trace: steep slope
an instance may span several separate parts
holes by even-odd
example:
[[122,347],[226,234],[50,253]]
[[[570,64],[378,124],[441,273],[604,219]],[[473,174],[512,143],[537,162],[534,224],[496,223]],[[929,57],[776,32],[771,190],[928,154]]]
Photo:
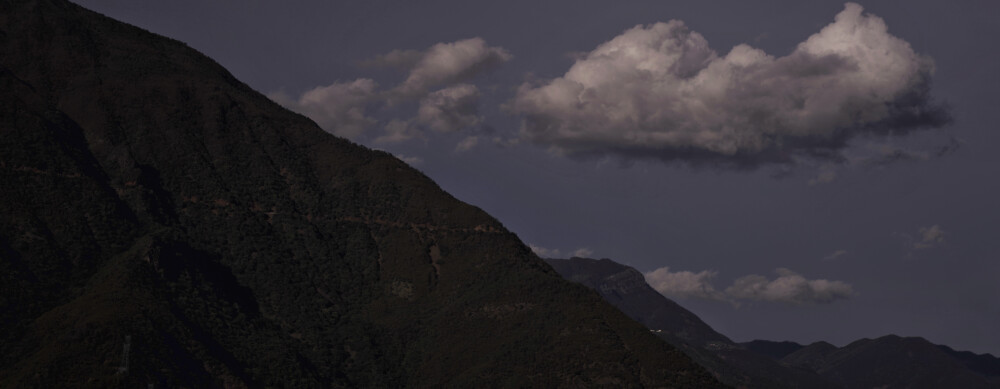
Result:
[[591,288],[630,317],[642,323],[659,336],[681,349],[727,384],[740,387],[764,388],[787,387],[815,388],[832,387],[831,383],[811,371],[781,366],[774,360],[748,350],[715,331],[694,314],[659,293],[646,283],[643,275],[633,268],[605,259],[574,258],[567,259],[546,259],[563,277]]
[[155,384],[161,387],[554,386],[618,386],[714,387],[719,385],[696,364],[584,288],[567,283],[492,217],[445,194],[429,179],[388,154],[372,151],[325,133],[309,120],[287,111],[240,83],[219,65],[182,44],[112,20],[59,0],[0,1],[0,294],[0,387],[99,387]]
[[653,330],[667,331],[672,334],[691,344],[706,348],[719,348],[732,343],[729,339],[715,331],[694,314],[654,290],[647,284],[643,275],[635,269],[617,263],[608,259],[597,260],[574,257],[570,259],[544,259],[558,272],[566,278],[595,290],[603,297],[628,315]]

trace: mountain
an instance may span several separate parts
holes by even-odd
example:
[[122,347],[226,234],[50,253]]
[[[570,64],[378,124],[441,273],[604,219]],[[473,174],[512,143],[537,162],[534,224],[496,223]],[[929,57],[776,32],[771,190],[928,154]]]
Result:
[[324,132],[308,119],[288,111],[241,83],[215,62],[183,44],[110,19],[60,0],[3,0],[0,9],[0,387],[402,387],[593,387],[721,387],[702,367],[585,288],[565,281],[493,217],[448,195],[425,176],[387,153],[370,150]]
[[662,295],[647,284],[643,275],[633,268],[620,264],[608,259],[599,260],[575,257],[570,259],[544,259],[565,278],[593,289],[627,315],[654,330],[666,331],[691,344],[706,348],[721,348],[732,343],[728,338],[715,331],[694,314]]
[[713,373],[720,381],[736,387],[765,388],[787,387],[792,388],[814,388],[837,387],[830,382],[811,371],[783,366],[772,359],[746,349],[713,329],[694,314],[662,295],[647,284],[643,275],[635,269],[615,262],[609,259],[594,259],[573,257],[569,259],[544,259],[566,279],[579,283],[596,291],[607,301],[620,309],[627,315],[645,325],[654,333],[682,350],[692,358]]
[[[778,341],[754,340],[753,341],[741,343],[747,349],[774,359],[780,359],[805,347],[805,346],[794,342],[786,341],[776,342]],[[826,342],[817,342],[821,344]]]
[[998,382],[1000,382],[1000,358],[996,357],[989,353],[983,354],[977,354],[967,351],[957,351],[945,345],[937,345],[937,347],[957,360],[971,370]]
[[[946,346],[935,345],[922,338],[888,335],[875,339],[861,339],[840,348],[825,342],[818,342],[805,346],[790,342],[774,342],[757,340],[743,344],[749,349],[774,355],[783,365],[811,370],[847,388],[869,388],[876,387],[899,388],[1000,388],[1000,377],[997,373],[1000,360],[988,354],[978,355],[968,352],[957,352]],[[772,351],[778,348],[795,350],[779,356]]]
[[737,344],[715,331],[695,315],[659,293],[646,283],[643,275],[635,269],[607,259],[574,258],[567,259],[544,259],[565,278],[591,288],[627,315],[647,326],[651,331],[682,350],[710,371],[721,381],[731,386],[752,388],[795,387],[808,388],[829,387],[852,388],[1000,388],[1000,359],[988,354],[955,351],[947,346],[935,345],[922,338],[889,335],[874,340],[863,339],[840,348],[823,341],[805,345],[787,341],[781,342],[758,340]]
[[815,342],[781,358],[779,362],[787,366],[795,366],[812,371],[817,372],[822,370],[829,355],[837,351],[837,347],[827,342],[821,341]]

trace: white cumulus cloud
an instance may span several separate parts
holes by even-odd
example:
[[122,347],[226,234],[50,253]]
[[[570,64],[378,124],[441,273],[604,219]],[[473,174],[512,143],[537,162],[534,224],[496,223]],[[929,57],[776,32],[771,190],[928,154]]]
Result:
[[788,56],[776,57],[743,43],[722,56],[710,48],[705,38],[677,20],[631,28],[582,57],[562,76],[540,84],[522,84],[510,105],[513,112],[523,115],[522,138],[569,155],[616,154],[621,156],[724,162],[755,165],[766,162],[793,162],[795,153],[836,159],[849,138],[862,133],[903,132],[923,126],[939,126],[947,121],[947,112],[929,103],[928,81],[935,67],[931,58],[915,53],[908,43],[890,34],[882,18],[862,12],[862,6],[849,2],[832,23],[800,44]]

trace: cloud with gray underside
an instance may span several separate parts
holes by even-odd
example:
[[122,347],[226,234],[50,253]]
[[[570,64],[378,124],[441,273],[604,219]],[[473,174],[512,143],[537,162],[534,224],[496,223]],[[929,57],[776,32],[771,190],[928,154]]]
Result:
[[791,163],[801,156],[838,161],[849,140],[865,134],[899,134],[920,128],[939,127],[950,121],[948,110],[930,100],[929,84],[935,65],[930,57],[916,53],[907,42],[890,34],[884,20],[864,12],[860,5],[848,2],[832,23],[799,44],[791,54],[777,57],[743,43],[722,55],[711,49],[705,38],[680,21],[634,26],[578,59],[562,77],[522,84],[507,107],[523,118],[519,137],[568,156],[615,155],[627,158],[651,158],[752,166],[768,163]]
[[[424,50],[395,50],[363,63],[364,66],[386,66],[406,71],[406,78],[394,87],[383,89],[372,79],[364,78],[312,88],[296,98],[280,92],[269,94],[271,99],[292,110],[308,116],[324,129],[336,135],[356,140],[380,127],[374,139],[376,143],[391,143],[424,138],[424,129],[440,132],[452,132],[482,124],[483,119],[478,113],[480,90],[468,81],[481,73],[489,71],[512,58],[511,54],[502,47],[488,45],[482,38],[475,37],[456,41],[437,43]],[[379,109],[414,100],[420,104],[415,117],[378,120],[374,112]]]
[[[435,86],[456,83],[466,81],[480,73],[494,69],[501,64],[510,60],[512,56],[505,48],[489,46],[482,38],[477,37],[448,43],[438,43],[422,52],[395,55],[398,57],[413,60],[406,79],[399,85],[393,89],[393,93],[409,97],[422,95],[430,88]],[[391,52],[385,56],[388,62],[395,52]]]
[[476,85],[466,84],[459,84],[454,86],[442,89],[429,94],[421,100],[417,115],[416,121],[437,132],[453,132],[468,127],[476,126],[484,120],[478,114],[478,105],[480,93]]
[[737,305],[742,301],[761,301],[778,302],[796,305],[826,304],[851,297],[855,294],[851,285],[842,281],[819,279],[808,279],[797,273],[785,268],[776,269],[777,277],[770,279],[764,276],[754,274],[741,277],[735,280],[732,285],[722,290],[716,289],[711,282],[718,273],[713,271],[703,271],[699,272],[683,271],[671,272],[667,266],[643,274],[646,281],[656,290],[665,296],[673,298],[694,298],[729,302]]

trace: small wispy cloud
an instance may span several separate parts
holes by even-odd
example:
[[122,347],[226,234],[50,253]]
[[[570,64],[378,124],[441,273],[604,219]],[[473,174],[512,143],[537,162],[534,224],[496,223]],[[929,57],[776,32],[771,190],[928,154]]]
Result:
[[425,161],[421,158],[416,156],[409,156],[398,154],[394,155],[404,162],[412,166],[414,166],[422,164]]
[[894,232],[891,235],[902,240],[904,253],[904,258],[912,258],[917,252],[940,247],[946,245],[946,237],[948,234],[940,225],[936,224],[926,227],[920,227],[915,235],[910,233]]
[[529,248],[538,256],[542,258],[559,258],[561,253],[559,249],[550,249],[532,244],[528,244]]
[[463,152],[471,150],[477,146],[479,142],[479,136],[468,136],[459,142],[456,146],[455,151],[458,152]]
[[834,260],[849,253],[848,252],[847,250],[840,249],[833,252],[823,258],[823,260],[830,261],[830,260]]
[[913,246],[914,249],[926,249],[939,246],[945,243],[946,231],[938,225],[936,224],[929,227],[923,227],[919,229],[918,239]]
[[[289,109],[309,117],[325,130],[336,135],[355,140],[372,131],[376,131],[375,139],[376,143],[392,143],[424,138],[424,130],[439,132],[452,132],[481,125],[484,119],[478,114],[480,91],[476,86],[466,82],[476,76],[493,69],[512,58],[505,48],[489,45],[481,38],[476,37],[453,42],[438,43],[425,50],[396,50],[361,63],[365,66],[385,66],[397,68],[407,72],[406,79],[390,89],[381,89],[373,79],[363,78],[313,88],[296,98],[282,92],[268,94],[271,99]],[[411,118],[390,118],[382,127],[372,113],[381,108],[394,107],[397,103],[419,101],[417,113]]]
[[733,285],[725,289],[726,295],[737,300],[751,300],[780,302],[796,304],[824,304],[843,299],[847,299],[854,295],[853,286],[841,281],[831,281],[823,279],[810,280],[797,273],[785,268],[777,268],[778,278],[771,279],[758,275],[748,275],[735,280]]
[[[561,258],[564,252],[558,249],[551,249],[532,244],[528,244],[529,248],[538,256],[544,258]],[[575,250],[567,252],[570,257],[590,258],[593,254],[592,250],[588,248],[579,248]]]
[[712,282],[718,272],[707,270],[698,272],[684,271],[671,272],[667,266],[643,274],[652,287],[665,296],[676,298],[695,298],[729,302],[738,306],[741,301],[767,301],[794,304],[827,304],[838,300],[850,298],[855,294],[851,285],[844,282],[819,279],[810,280],[795,272],[785,268],[776,269],[777,277],[772,279],[756,274],[744,276],[735,280],[732,285],[722,290],[716,289]]
[[405,120],[393,119],[386,124],[381,135],[374,139],[375,143],[383,144],[388,143],[397,143],[407,141],[413,139],[419,139],[424,138],[424,134],[409,120]]
[[393,94],[400,96],[422,96],[431,87],[463,82],[481,73],[491,70],[514,57],[504,48],[495,46],[489,46],[484,39],[477,37],[447,43],[438,43],[421,52],[400,52],[396,55],[389,54],[397,64],[407,61],[413,61],[406,79],[399,85],[393,89]]
[[829,183],[834,181],[836,178],[836,171],[831,168],[827,167],[821,169],[817,176],[809,180],[808,183],[811,186]]

